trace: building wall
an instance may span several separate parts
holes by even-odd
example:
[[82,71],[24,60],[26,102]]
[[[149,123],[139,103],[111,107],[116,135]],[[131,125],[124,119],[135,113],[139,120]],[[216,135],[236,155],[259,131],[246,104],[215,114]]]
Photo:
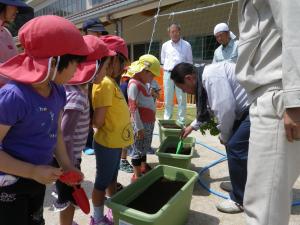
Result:
[[[226,5],[198,11],[172,16],[159,17],[156,25],[156,29],[153,37],[154,45],[156,50],[155,55],[159,55],[158,49],[160,49],[162,43],[169,40],[167,29],[168,25],[173,22],[176,22],[180,24],[182,29],[182,36],[192,44],[194,55],[196,61],[207,61],[211,60],[213,52],[217,45],[213,33],[214,26],[218,23],[228,21],[230,12],[232,6],[232,13],[229,22],[230,28],[236,35],[238,34],[237,19],[237,3]],[[138,51],[134,51],[139,53],[141,49],[141,44],[145,44],[145,53],[150,41],[153,28],[153,20],[146,22],[141,25],[137,25],[153,17],[157,10],[153,10],[145,13],[152,15],[148,16],[140,13],[122,19],[123,29],[123,37],[133,49],[136,45]],[[207,6],[210,1],[189,0],[167,7],[163,7],[160,12],[160,14],[166,14]],[[109,32],[113,34],[115,33],[115,24],[112,24],[106,27]],[[138,58],[138,55],[134,54],[131,56],[135,59]]]

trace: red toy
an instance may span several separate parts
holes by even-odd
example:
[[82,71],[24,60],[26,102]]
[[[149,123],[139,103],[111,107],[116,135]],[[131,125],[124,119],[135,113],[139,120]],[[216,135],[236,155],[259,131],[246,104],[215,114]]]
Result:
[[[89,214],[90,211],[90,207],[88,199],[86,194],[83,188],[82,188],[75,185],[73,186],[74,190],[72,194],[72,195],[76,203],[85,214]],[[69,184],[69,183],[76,184],[74,183],[79,183],[82,179],[81,174],[75,171],[69,171],[62,174],[59,179],[61,182]]]

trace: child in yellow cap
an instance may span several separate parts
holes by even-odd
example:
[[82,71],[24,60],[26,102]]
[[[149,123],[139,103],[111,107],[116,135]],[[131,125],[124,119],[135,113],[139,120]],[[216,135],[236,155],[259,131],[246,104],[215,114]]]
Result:
[[132,74],[132,78],[129,82],[128,87],[128,101],[129,107],[131,114],[131,118],[134,126],[135,138],[133,148],[132,164],[134,168],[134,172],[133,176],[131,180],[133,182],[144,173],[145,173],[151,169],[146,162],[147,149],[150,149],[151,147],[152,138],[155,120],[155,116],[156,110],[154,100],[151,94],[150,89],[150,84],[154,77],[160,75],[160,64],[158,59],[152,55],[148,54],[140,57],[138,61],[133,62],[128,69],[128,74]]

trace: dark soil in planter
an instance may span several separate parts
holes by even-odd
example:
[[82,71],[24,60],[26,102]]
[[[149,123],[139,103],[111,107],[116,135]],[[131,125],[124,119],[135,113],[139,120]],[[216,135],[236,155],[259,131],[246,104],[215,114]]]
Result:
[[179,190],[183,187],[186,182],[178,181],[174,181],[161,177],[155,182],[151,185],[143,192],[140,195],[127,205],[128,207],[150,214],[154,214],[160,210]]
[[171,129],[169,128],[174,129],[183,129],[181,127],[175,124],[163,124],[162,127],[164,128],[168,128]]
[[[164,151],[164,153],[169,153],[176,154],[177,147],[167,147]],[[182,148],[181,152],[179,153],[185,155],[190,155],[191,151],[191,148]]]

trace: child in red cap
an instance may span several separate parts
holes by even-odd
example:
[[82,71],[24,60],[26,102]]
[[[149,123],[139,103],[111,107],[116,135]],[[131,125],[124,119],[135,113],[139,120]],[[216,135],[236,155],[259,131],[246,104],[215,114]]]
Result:
[[[85,43],[80,33],[74,25],[66,19],[56,16],[42,16],[31,20],[22,27],[19,32],[19,39],[25,51],[9,60],[0,66],[0,73],[11,81],[0,89],[0,211],[0,217],[1,225],[27,225],[31,224],[40,225],[45,224],[42,213],[45,190],[45,185],[54,182],[66,171],[76,171],[83,177],[80,171],[73,166],[67,154],[60,127],[61,121],[61,114],[66,101],[66,95],[62,84],[66,83],[73,76],[79,62],[83,61],[92,51]],[[50,167],[54,154],[61,168]]]
[[[74,76],[65,87],[67,99],[62,118],[62,122],[61,126],[68,154],[73,164],[76,168],[80,169],[81,159],[81,153],[85,146],[88,134],[90,121],[90,109],[88,95],[88,83],[100,83],[103,78],[104,77],[108,61],[104,57],[114,56],[116,53],[108,49],[107,45],[97,37],[91,35],[87,35],[83,37],[86,44],[94,50],[94,52],[87,56],[87,60],[79,65],[78,66]],[[73,220],[76,203],[72,195],[73,188],[58,180],[56,182],[56,187],[58,198],[54,205],[55,208],[60,211],[60,225],[72,225],[76,224]],[[55,159],[55,164],[57,167],[57,163]]]
[[94,110],[93,124],[96,129],[94,140],[94,146],[97,166],[95,183],[92,195],[92,199],[94,211],[89,225],[112,225],[113,221],[111,211],[110,209],[104,217],[104,206],[105,194],[112,196],[116,191],[117,178],[120,162],[122,148],[125,148],[133,143],[133,129],[130,120],[129,108],[116,80],[120,77],[124,70],[125,65],[128,59],[128,52],[126,43],[121,37],[110,35],[100,37],[112,51],[118,52],[116,56],[110,58],[110,63],[106,72],[106,76],[99,85],[93,85],[92,98],[92,102]]

